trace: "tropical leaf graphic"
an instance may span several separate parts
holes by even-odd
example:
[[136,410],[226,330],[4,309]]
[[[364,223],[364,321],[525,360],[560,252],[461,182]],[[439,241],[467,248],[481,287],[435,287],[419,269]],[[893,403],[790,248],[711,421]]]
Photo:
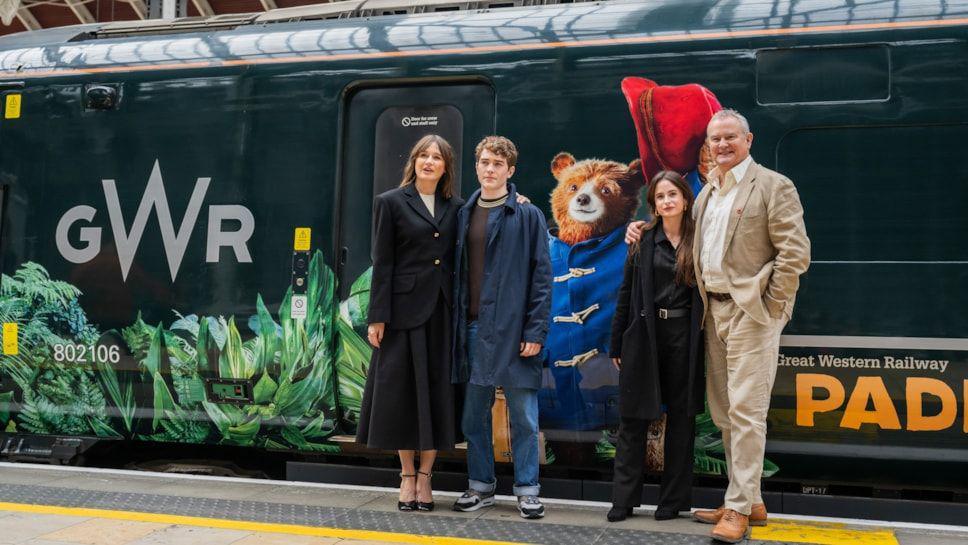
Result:
[[35,263],[25,263],[12,276],[2,275],[0,282],[0,321],[18,323],[18,354],[3,356],[3,369],[14,381],[18,389],[4,394],[4,406],[8,413],[11,406],[19,403],[19,411],[16,415],[15,430],[31,433],[77,435],[120,436],[120,431],[111,427],[107,409],[107,401],[91,364],[55,365],[52,347],[70,344],[93,344],[99,336],[95,327],[88,322],[77,300],[82,292],[68,283],[52,279],[43,267]]
[[340,304],[340,315],[350,324],[360,337],[365,338],[367,325],[367,316],[369,307],[371,282],[372,278],[372,267],[370,267],[353,282],[347,299]]
[[103,388],[107,393],[123,424],[126,436],[131,436],[133,432],[133,424],[137,408],[134,396],[132,381],[120,381],[117,373],[111,365],[106,362],[97,362],[98,377]]
[[[707,407],[705,412],[696,416],[695,424],[694,465],[694,470],[696,474],[727,476],[727,469],[725,455],[720,432],[713,422]],[[604,463],[615,459],[615,440],[606,429],[596,444],[595,449],[596,458]],[[763,477],[769,477],[779,472],[779,467],[769,459],[764,459]]]
[[[274,316],[261,294],[256,294],[255,313],[245,318],[174,313],[170,325],[145,323],[140,313],[132,324],[117,331],[103,334],[88,320],[78,301],[81,291],[67,282],[52,279],[41,264],[26,262],[11,276],[4,275],[0,287],[0,321],[18,323],[20,354],[5,357],[3,371],[13,379],[16,390],[0,393],[0,424],[30,433],[140,438],[145,440],[194,443],[209,442],[322,452],[338,452],[339,446],[325,441],[337,430],[336,397],[337,383],[351,422],[358,413],[371,349],[358,332],[365,327],[370,281],[369,270],[353,283],[349,298],[337,306],[335,277],[318,250],[312,256],[307,275],[307,318],[294,320],[289,313],[292,290],[287,289]],[[136,366],[118,367],[104,360],[81,365],[54,360],[52,347],[73,344],[93,347],[116,337]],[[252,403],[227,404],[208,401],[205,380],[239,379],[251,381]],[[142,395],[140,383],[150,386]]]
[[26,262],[18,269],[13,276],[2,275],[2,282],[0,282],[0,296],[7,298],[17,298],[25,300],[31,305],[40,302],[57,305],[66,308],[82,293],[78,289],[67,282],[52,280],[45,268],[35,262]]

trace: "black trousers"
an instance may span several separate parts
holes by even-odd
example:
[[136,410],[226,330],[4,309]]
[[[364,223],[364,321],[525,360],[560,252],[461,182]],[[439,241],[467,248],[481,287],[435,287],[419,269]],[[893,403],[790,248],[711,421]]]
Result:
[[[664,445],[664,469],[661,479],[658,507],[676,511],[691,509],[695,432],[694,425],[695,417],[690,411],[688,405],[689,377],[688,355],[689,337],[689,317],[657,320],[657,347],[661,390],[667,418]],[[614,468],[612,503],[618,507],[633,507],[641,505],[647,433],[650,420],[622,418],[620,423]]]

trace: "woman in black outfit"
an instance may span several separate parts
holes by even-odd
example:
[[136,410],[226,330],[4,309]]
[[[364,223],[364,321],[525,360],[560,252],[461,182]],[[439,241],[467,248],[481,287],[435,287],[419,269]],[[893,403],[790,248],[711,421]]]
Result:
[[[454,193],[454,154],[451,146],[441,136],[429,135],[420,139],[411,150],[400,186],[375,197],[373,207],[372,258],[373,264],[368,321],[368,340],[374,348],[362,402],[357,441],[371,448],[398,451],[402,469],[398,508],[405,511],[434,509],[430,479],[437,450],[454,448],[456,426],[454,389],[451,383],[451,319],[456,213],[464,201]],[[416,451],[420,451],[419,468],[415,468]]]
[[609,522],[624,520],[641,501],[647,431],[650,421],[661,418],[664,404],[667,417],[664,447],[664,470],[661,480],[658,507],[654,515],[657,520],[675,519],[680,511],[690,509],[693,471],[694,417],[704,406],[704,385],[702,336],[700,331],[703,307],[696,287],[692,248],[695,224],[691,213],[694,198],[689,185],[678,173],[663,170],[653,178],[647,192],[647,202],[655,219],[643,234],[640,242],[630,248],[612,327],[610,355],[620,372],[619,386],[620,424],[614,469],[612,507],[607,516]]

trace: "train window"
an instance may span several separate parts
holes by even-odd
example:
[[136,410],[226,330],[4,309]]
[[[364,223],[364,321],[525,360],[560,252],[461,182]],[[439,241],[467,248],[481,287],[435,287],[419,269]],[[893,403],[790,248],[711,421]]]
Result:
[[868,46],[777,49],[758,51],[756,57],[756,86],[758,103],[764,105],[873,101],[884,101],[890,98],[890,49],[885,45],[866,45]]
[[968,255],[968,214],[965,207],[968,202],[968,165],[964,160],[964,144],[968,139],[968,124],[936,126],[864,127],[796,130],[784,137],[777,147],[777,169],[789,176],[797,185],[803,204],[806,222],[812,242],[812,256],[815,261],[848,261],[952,262],[965,260]]
[[[404,166],[414,143],[426,134],[439,134],[454,146],[455,156],[460,157],[463,152],[463,117],[460,110],[452,105],[413,105],[388,107],[377,117],[374,133],[374,157],[373,194],[375,195],[396,187],[402,178]],[[457,184],[461,179],[461,162],[454,164]],[[455,189],[460,190],[459,184]]]
[[[443,136],[455,150],[455,191],[466,195],[477,187],[474,171],[474,147],[482,137],[494,132],[494,90],[488,84],[474,80],[423,85],[369,86],[348,92],[344,106],[345,115],[340,162],[341,183],[339,241],[342,263],[338,271],[341,298],[348,297],[353,282],[371,265],[370,254],[371,213],[373,196],[399,186],[410,149],[424,135],[433,133]],[[466,175],[470,182],[461,183]]]

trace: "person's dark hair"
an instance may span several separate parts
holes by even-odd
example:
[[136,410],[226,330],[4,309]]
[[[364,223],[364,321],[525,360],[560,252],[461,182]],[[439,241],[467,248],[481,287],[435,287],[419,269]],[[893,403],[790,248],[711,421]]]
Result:
[[453,195],[454,177],[454,152],[452,147],[442,136],[431,134],[423,137],[414,145],[410,152],[404,171],[400,187],[415,183],[416,179],[415,162],[420,153],[424,151],[434,144],[438,146],[444,161],[444,172],[437,185],[436,191],[445,199],[450,199]]
[[676,284],[694,286],[696,282],[692,248],[693,248],[695,229],[695,221],[692,214],[694,201],[694,195],[688,182],[678,172],[663,170],[656,174],[649,184],[646,196],[646,200],[653,219],[646,225],[645,231],[660,226],[661,218],[657,213],[655,198],[656,188],[660,182],[667,181],[673,184],[682,194],[686,204],[681,226],[681,240],[676,252],[677,259],[676,268]]

